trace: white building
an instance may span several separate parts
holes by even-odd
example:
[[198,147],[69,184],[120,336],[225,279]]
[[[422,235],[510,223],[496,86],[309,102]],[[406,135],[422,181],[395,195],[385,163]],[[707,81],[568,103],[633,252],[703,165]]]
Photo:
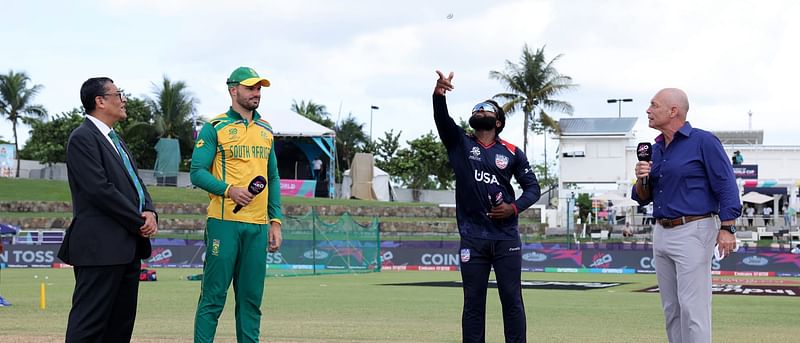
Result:
[[[636,122],[637,118],[564,118],[558,121],[561,129],[559,139],[559,200],[557,220],[558,226],[567,226],[567,213],[572,213],[573,198],[582,193],[598,193],[615,192],[624,197],[629,197],[632,185],[635,180],[634,169],[637,159],[635,150],[638,143],[632,130]],[[732,156],[735,151],[740,151],[744,158],[743,166],[737,166],[736,171],[745,177],[739,180],[740,191],[745,192],[753,190],[776,197],[773,205],[777,216],[779,203],[788,201],[790,206],[797,208],[799,204],[797,199],[800,176],[800,146],[773,146],[763,145],[763,131],[720,131],[715,133],[721,140],[728,156]]]

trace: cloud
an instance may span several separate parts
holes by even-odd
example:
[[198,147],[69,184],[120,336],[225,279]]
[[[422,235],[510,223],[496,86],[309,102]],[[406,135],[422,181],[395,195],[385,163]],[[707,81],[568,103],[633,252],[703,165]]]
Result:
[[[373,113],[373,131],[376,136],[388,129],[403,130],[402,140],[413,139],[433,129],[430,97],[436,77],[434,70],[454,71],[456,90],[448,95],[451,114],[464,118],[473,104],[505,89],[498,81],[487,78],[490,70],[504,70],[506,60],[517,62],[524,44],[533,49],[545,46],[548,59],[563,54],[556,67],[582,87],[560,96],[574,105],[576,117],[617,117],[618,105],[605,103],[608,98],[633,98],[635,102],[622,104],[623,115],[637,115],[639,139],[652,139],[656,132],[646,127],[645,110],[651,96],[662,87],[685,88],[693,105],[689,117],[694,125],[708,129],[747,129],[747,112],[753,110],[753,128],[764,128],[767,144],[798,144],[791,125],[798,110],[794,100],[794,81],[800,78],[799,56],[800,6],[790,1],[644,1],[423,1],[389,2],[343,1],[270,1],[110,0],[72,4],[28,2],[8,3],[9,21],[0,31],[10,48],[0,57],[0,65],[10,69],[27,71],[35,83],[46,85],[36,101],[56,113],[78,106],[78,87],[89,76],[107,75],[136,96],[148,95],[164,74],[186,82],[200,102],[197,113],[206,118],[225,111],[230,103],[223,80],[239,65],[251,65],[274,84],[263,92],[262,110],[269,115],[286,115],[293,100],[312,100],[326,106],[336,119],[351,113],[368,128],[371,104],[381,108]],[[521,146],[521,116],[511,116],[504,138]],[[532,159],[541,160],[543,136],[533,139]],[[10,124],[2,123],[0,135],[10,139]],[[556,142],[550,138],[548,149],[554,151]]]

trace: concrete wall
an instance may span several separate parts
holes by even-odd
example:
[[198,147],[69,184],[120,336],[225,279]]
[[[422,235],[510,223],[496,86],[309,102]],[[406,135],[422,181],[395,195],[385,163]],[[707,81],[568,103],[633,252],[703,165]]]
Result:
[[[427,202],[439,204],[455,204],[455,191],[451,190],[422,190],[419,199],[422,202]],[[408,202],[413,202],[413,189],[395,188],[394,190],[397,197],[397,201]]]
[[[36,161],[22,160],[20,164],[20,178],[35,179],[45,179],[66,181],[68,179],[66,163],[57,163],[49,167]],[[156,185],[157,181],[154,170],[144,169],[140,169],[139,174],[143,182],[147,185]],[[180,172],[177,178],[177,187],[191,187],[189,173],[185,172]]]

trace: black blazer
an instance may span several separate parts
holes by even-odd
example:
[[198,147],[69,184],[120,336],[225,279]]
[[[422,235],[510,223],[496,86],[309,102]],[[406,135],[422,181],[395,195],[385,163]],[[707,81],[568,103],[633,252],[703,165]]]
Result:
[[[73,218],[58,254],[61,260],[75,266],[99,266],[131,263],[136,259],[145,259],[151,256],[150,240],[139,235],[139,229],[145,222],[138,212],[138,195],[135,187],[124,166],[122,159],[113,146],[87,117],[82,124],[71,133],[67,147],[67,163],[69,184],[71,192],[73,209]],[[151,211],[155,213],[155,208],[144,184],[138,176],[138,169],[125,143],[121,141],[121,145],[130,158],[139,181],[144,189],[145,199],[143,211]]]

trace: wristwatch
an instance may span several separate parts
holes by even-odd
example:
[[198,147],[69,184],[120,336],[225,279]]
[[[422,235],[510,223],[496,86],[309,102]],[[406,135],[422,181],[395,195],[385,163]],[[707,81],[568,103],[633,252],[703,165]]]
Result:
[[733,225],[721,225],[720,230],[724,230],[730,232],[731,234],[735,234],[736,232],[737,231],[735,226]]

